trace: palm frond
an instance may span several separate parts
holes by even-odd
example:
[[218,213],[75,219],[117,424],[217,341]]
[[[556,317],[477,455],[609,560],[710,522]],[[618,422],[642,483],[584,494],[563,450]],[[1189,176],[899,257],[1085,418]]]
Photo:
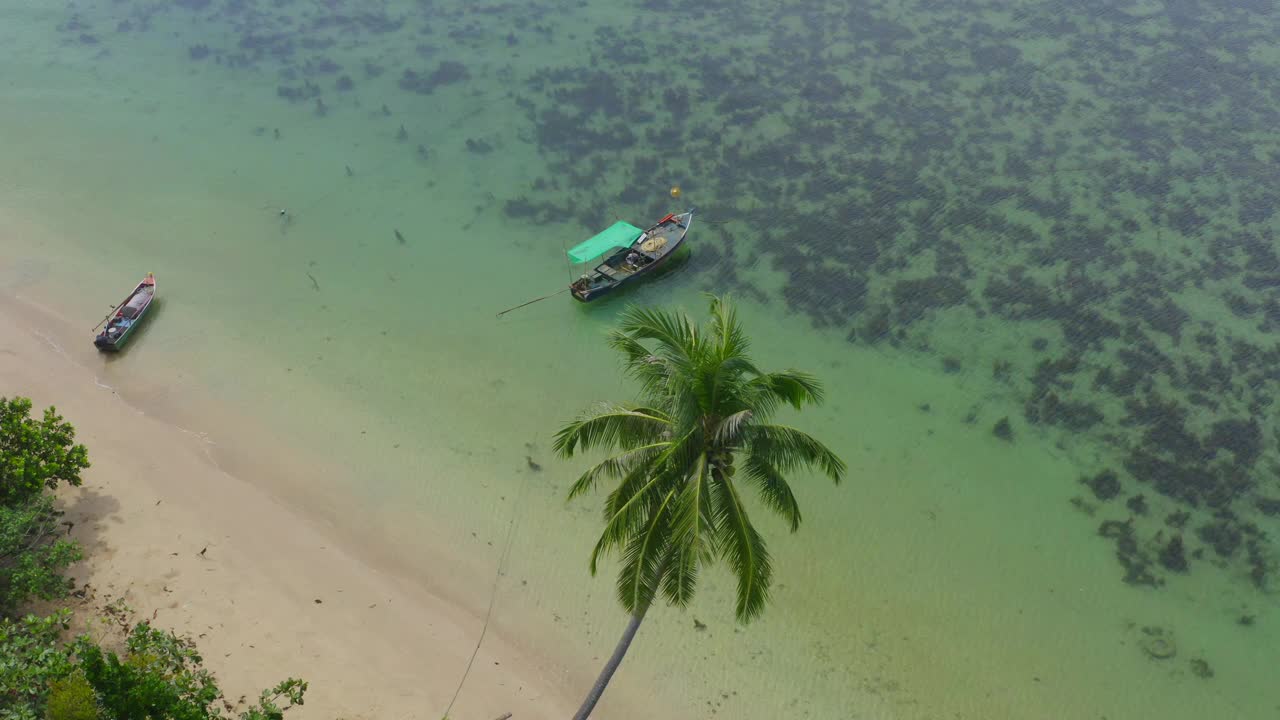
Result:
[[797,531],[801,521],[801,512],[797,501],[787,481],[777,469],[761,457],[749,454],[741,464],[743,475],[755,488],[766,506],[784,518],[788,523],[792,532]]
[[715,446],[731,446],[736,444],[744,427],[750,423],[755,413],[750,409],[745,409],[732,414],[722,419],[714,429],[711,440]]
[[798,429],[776,424],[750,426],[748,442],[749,453],[759,457],[784,473],[792,471],[803,466],[815,466],[836,483],[840,483],[847,466],[837,455],[818,440]]
[[589,566],[592,574],[596,574],[599,558],[614,548],[628,542],[642,525],[647,523],[652,514],[655,495],[662,490],[663,475],[648,475],[643,467],[630,475],[620,487],[611,494],[606,504],[606,524],[591,554]]
[[646,609],[657,592],[663,570],[663,561],[669,538],[668,508],[676,496],[674,487],[664,495],[642,532],[633,534],[627,544],[618,581],[619,599],[625,609],[634,614]]
[[661,578],[663,594],[671,605],[678,607],[687,607],[695,594],[699,571],[700,558],[697,553],[690,548],[672,544],[668,550],[668,556],[665,561],[666,565]]
[[618,330],[639,340],[650,339],[658,341],[659,347],[656,354],[662,354],[682,365],[691,363],[700,350],[700,341],[696,326],[685,315],[654,309],[649,309],[632,306],[623,311]]
[[662,390],[668,383],[672,375],[672,364],[665,358],[657,356],[646,346],[637,339],[618,330],[614,330],[609,335],[607,341],[610,346],[623,354],[625,361],[624,365],[626,374],[640,382],[642,386],[642,395],[646,397],[662,397]]
[[714,337],[715,354],[719,360],[723,361],[731,358],[744,356],[749,351],[750,343],[738,320],[736,310],[727,295],[720,297],[710,296],[711,333]]
[[791,405],[800,410],[806,404],[817,405],[824,400],[824,391],[820,382],[812,375],[796,370],[783,371],[761,374],[751,381],[756,387],[780,401]]
[[569,458],[580,448],[585,451],[594,448],[634,447],[658,437],[670,424],[670,420],[661,412],[653,408],[634,408],[613,404],[605,404],[595,413],[582,416],[564,425],[555,435],[553,449],[561,457]]
[[737,580],[737,597],[735,613],[739,621],[748,622],[760,614],[767,603],[772,570],[770,557],[763,539],[751,523],[744,506],[731,479],[722,473],[713,473],[712,483],[717,492],[717,529],[720,539],[721,556],[726,559]]
[[689,472],[673,506],[671,523],[672,535],[672,542],[677,545],[691,549],[697,557],[704,558],[709,556],[708,542],[714,531],[714,525],[707,522],[713,517],[711,510],[711,500],[708,482],[709,469],[706,456],[701,455],[693,470]]
[[684,479],[689,477],[705,451],[705,443],[699,426],[689,427],[685,434],[680,437],[673,439],[671,445],[662,459],[664,471]]
[[623,479],[637,468],[660,454],[663,449],[669,446],[669,442],[664,441],[641,446],[611,457],[588,469],[570,488],[567,499],[571,500],[593,489],[601,479]]

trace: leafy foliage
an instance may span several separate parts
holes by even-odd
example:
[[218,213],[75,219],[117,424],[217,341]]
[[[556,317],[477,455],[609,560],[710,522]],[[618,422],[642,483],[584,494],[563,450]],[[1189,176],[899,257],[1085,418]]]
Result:
[[581,451],[606,450],[615,453],[586,471],[571,487],[570,498],[586,493],[605,480],[615,483],[604,504],[605,527],[590,557],[593,574],[602,555],[617,552],[622,559],[617,588],[622,605],[634,615],[641,615],[660,592],[671,605],[686,606],[694,594],[701,567],[723,560],[737,577],[736,617],[744,623],[758,616],[767,603],[773,567],[765,543],[749,517],[741,488],[753,489],[765,507],[781,516],[794,532],[801,523],[800,507],[785,476],[807,467],[839,483],[846,469],[844,462],[822,443],[798,429],[771,422],[784,405],[798,409],[822,402],[822,384],[801,371],[763,372],[747,355],[750,344],[731,304],[724,298],[711,298],[709,324],[700,326],[685,315],[633,307],[624,312],[620,327],[610,335],[609,344],[623,355],[627,374],[641,384],[640,403],[603,404],[562,427],[555,438],[555,450],[566,459]]
[[81,550],[76,542],[56,536],[58,512],[54,508],[52,496],[46,492],[28,499],[18,506],[0,506],[0,614],[6,614],[24,602],[33,598],[49,600],[66,596],[67,582],[60,572],[81,558]]
[[31,599],[53,599],[63,596],[68,588],[60,573],[80,557],[80,550],[74,542],[56,536],[59,512],[55,510],[51,491],[63,482],[78,487],[81,483],[80,472],[89,466],[85,446],[74,443],[75,431],[53,408],[46,409],[41,420],[30,418],[32,402],[25,398],[0,399],[0,615],[9,615],[21,604]]
[[59,643],[60,634],[68,627],[71,611],[64,610],[47,617],[27,616],[20,619],[0,619],[0,717],[36,717],[34,708],[42,706],[51,685],[71,673],[73,665],[66,650]]
[[99,709],[95,692],[82,672],[76,672],[52,683],[50,688],[48,703],[45,713],[46,720],[96,720],[99,716]]
[[39,421],[30,417],[32,402],[26,398],[12,398],[0,398],[0,505],[12,506],[24,503],[46,490],[53,490],[62,482],[75,486],[81,485],[80,472],[89,467],[86,447],[74,442],[75,429],[59,415],[53,407],[47,408]]
[[[88,637],[81,637],[73,646],[81,669],[94,690],[107,717],[123,720],[135,718],[166,718],[170,720],[223,720],[222,694],[211,673],[202,666],[203,661],[192,641],[152,627],[146,621],[135,626],[128,639],[125,658],[105,651]],[[240,714],[241,720],[279,720],[290,706],[302,705],[306,682],[290,679],[262,693],[259,703]]]
[[[12,720],[82,720],[99,717],[105,720],[144,720],[155,717],[170,720],[229,720],[224,696],[191,640],[152,627],[144,621],[130,631],[123,657],[101,647],[91,636],[83,635],[67,646],[59,638],[69,626],[70,611],[64,609],[52,616],[0,621],[0,719]],[[298,679],[289,679],[261,693],[259,702],[237,715],[239,720],[281,720],[288,709],[302,703],[307,684]]]

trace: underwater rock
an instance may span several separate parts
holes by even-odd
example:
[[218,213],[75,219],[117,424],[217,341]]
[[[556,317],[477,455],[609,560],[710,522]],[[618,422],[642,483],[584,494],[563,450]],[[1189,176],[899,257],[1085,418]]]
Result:
[[888,307],[881,305],[873,308],[866,314],[867,320],[862,326],[860,337],[867,342],[875,343],[887,337],[891,331],[890,318],[890,311]]
[[998,381],[1007,383],[1012,377],[1013,366],[1009,361],[997,359],[992,363],[992,378]]
[[1227,518],[1221,518],[1201,526],[1196,531],[1198,537],[1207,544],[1211,546],[1218,555],[1223,558],[1231,558],[1237,551],[1243,542],[1243,535],[1232,520]]
[[911,323],[924,317],[931,310],[947,308],[962,304],[969,298],[965,283],[955,278],[942,275],[936,275],[928,278],[899,281],[892,286],[891,294],[898,319],[902,323]]
[[189,58],[194,61],[199,61],[207,58],[212,52],[208,45],[202,44],[198,44],[189,47],[188,50]]
[[1132,519],[1123,522],[1112,520],[1105,521],[1099,526],[1098,535],[1115,541],[1117,559],[1125,570],[1125,574],[1122,579],[1126,584],[1156,587],[1163,583],[1149,569],[1152,560],[1141,550],[1137,541]]
[[490,154],[494,149],[492,144],[482,139],[476,140],[469,137],[465,142],[466,149],[473,154]]
[[1033,424],[1045,424],[1061,426],[1070,431],[1081,432],[1091,429],[1103,421],[1105,417],[1096,407],[1089,403],[1064,400],[1054,391],[1036,391],[1024,404],[1024,416]]
[[993,426],[992,433],[996,437],[1007,442],[1013,442],[1013,431],[1008,416],[1002,418]]
[[348,75],[340,75],[335,82],[335,89],[341,92],[347,92],[354,89],[354,80]]
[[1158,558],[1163,567],[1173,572],[1184,573],[1188,571],[1188,565],[1181,535],[1175,535],[1160,551]]
[[462,82],[470,79],[470,74],[466,66],[456,61],[443,61],[430,74],[424,74],[408,69],[404,70],[399,81],[399,87],[404,90],[420,94],[432,94],[438,87]]
[[1092,477],[1081,477],[1079,481],[1089,487],[1097,499],[1105,501],[1115,498],[1121,492],[1121,484],[1116,473],[1110,470],[1105,470]]
[[301,86],[288,86],[282,85],[277,87],[277,96],[287,100],[292,103],[304,102],[316,99],[321,95],[322,91],[318,85],[309,81],[305,81]]
[[1280,514],[1280,499],[1267,498],[1263,497],[1259,497],[1255,499],[1255,506],[1265,515],[1273,517]]
[[1071,505],[1087,515],[1091,517],[1095,515],[1099,507],[1078,496],[1074,496],[1069,501]]
[[1264,552],[1259,538],[1266,536],[1250,523],[1245,529],[1253,531],[1254,537],[1250,537],[1246,543],[1247,559],[1250,568],[1249,575],[1250,581],[1257,589],[1266,591],[1267,587],[1267,581],[1271,566]]
[[325,57],[309,58],[302,68],[303,74],[308,76],[321,75],[329,75],[337,73],[342,70],[342,66],[329,58]]
[[1140,516],[1145,516],[1148,512],[1148,507],[1146,499],[1143,494],[1136,494],[1126,500],[1126,507],[1134,514]]
[[1262,436],[1261,429],[1255,419],[1231,419],[1216,421],[1211,427],[1210,432],[1204,443],[1205,453],[1211,457],[1217,454],[1220,449],[1231,452],[1237,464],[1248,467],[1254,464],[1262,452]]
[[1210,679],[1214,677],[1215,673],[1207,661],[1201,658],[1195,658],[1190,661],[1191,672],[1196,676],[1203,679]]

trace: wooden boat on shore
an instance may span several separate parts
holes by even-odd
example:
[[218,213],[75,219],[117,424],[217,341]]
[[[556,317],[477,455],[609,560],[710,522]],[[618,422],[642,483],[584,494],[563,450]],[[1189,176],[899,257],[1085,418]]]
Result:
[[100,333],[95,337],[94,344],[100,351],[116,351],[122,348],[145,316],[155,297],[156,283],[153,274],[149,273],[115,309]]
[[573,297],[582,302],[589,302],[655,271],[674,255],[686,238],[695,210],[691,209],[685,213],[667,215],[645,230],[621,221],[568,251],[569,258],[576,263],[585,263],[606,254],[605,260],[569,286]]

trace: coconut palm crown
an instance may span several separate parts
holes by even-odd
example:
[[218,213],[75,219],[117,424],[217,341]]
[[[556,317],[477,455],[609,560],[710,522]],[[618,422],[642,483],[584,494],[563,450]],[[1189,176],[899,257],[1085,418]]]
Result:
[[846,470],[844,462],[818,440],[795,428],[771,422],[780,406],[799,408],[822,401],[822,386],[813,376],[799,371],[763,372],[748,357],[749,343],[727,298],[711,298],[709,323],[702,328],[682,314],[631,307],[607,341],[624,356],[626,372],[642,385],[637,404],[603,404],[565,425],[555,436],[555,450],[566,459],[579,451],[608,450],[612,456],[587,470],[570,488],[570,499],[591,491],[604,480],[614,484],[604,506],[605,527],[589,559],[593,575],[601,556],[619,551],[622,564],[617,584],[620,602],[638,622],[659,592],[674,606],[686,607],[694,593],[701,568],[723,559],[737,578],[736,618],[745,623],[759,615],[768,602],[772,566],[763,537],[752,524],[743,496],[748,488],[795,531],[801,523],[801,510],[785,477],[802,468],[813,468],[838,483]]

